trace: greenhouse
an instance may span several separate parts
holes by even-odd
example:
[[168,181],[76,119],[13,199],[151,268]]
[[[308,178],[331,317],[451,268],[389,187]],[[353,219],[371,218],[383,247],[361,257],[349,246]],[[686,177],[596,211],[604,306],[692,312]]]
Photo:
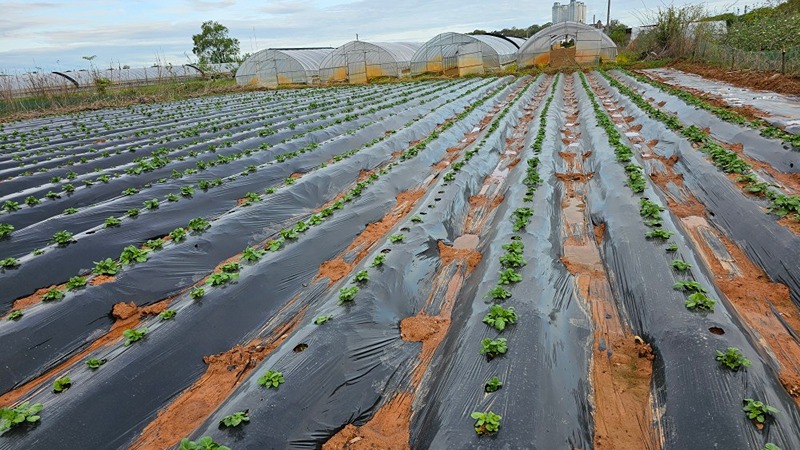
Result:
[[596,65],[604,61],[616,61],[617,48],[615,43],[599,29],[578,22],[560,22],[540,31],[530,38],[526,42],[519,50],[517,61],[519,67],[548,66],[556,68],[565,66],[586,65]]
[[320,64],[334,49],[329,47],[327,48],[280,49],[265,49],[254,54],[244,61],[237,71],[235,77],[238,85],[254,85],[274,88],[279,85],[294,84],[314,84],[319,82],[319,74]]
[[382,77],[398,77],[410,75],[410,62],[412,57],[422,44],[406,42],[372,43],[361,41],[351,41],[337,48],[327,55],[320,65],[319,75],[322,82],[339,82],[364,83],[371,79]]
[[96,79],[108,79],[114,85],[130,86],[156,84],[167,81],[175,81],[202,77],[202,72],[192,66],[184,65],[177,66],[157,66],[141,68],[98,69],[92,70],[67,71],[62,74],[77,83],[77,87],[94,87]]
[[468,35],[459,33],[447,32],[436,36],[424,44],[414,55],[411,62],[411,73],[416,74],[433,72],[456,76],[500,70],[515,62],[518,48],[525,43],[524,39],[491,35]]

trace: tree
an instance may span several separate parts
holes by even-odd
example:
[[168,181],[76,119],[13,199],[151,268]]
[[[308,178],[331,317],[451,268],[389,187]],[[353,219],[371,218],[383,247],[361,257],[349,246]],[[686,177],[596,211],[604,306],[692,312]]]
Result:
[[627,31],[628,27],[624,24],[617,20],[612,19],[610,23],[609,32],[609,36],[615,43],[618,47],[622,48],[628,45],[630,36]]
[[239,40],[228,36],[228,28],[215,21],[207,21],[202,24],[200,33],[192,36],[194,46],[192,51],[198,58],[200,64],[215,64],[233,62],[238,61],[239,51]]

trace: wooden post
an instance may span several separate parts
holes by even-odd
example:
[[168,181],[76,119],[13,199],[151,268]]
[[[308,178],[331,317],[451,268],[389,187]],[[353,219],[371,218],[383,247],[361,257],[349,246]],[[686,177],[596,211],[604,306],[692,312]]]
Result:
[[785,46],[783,49],[782,47],[781,60],[781,73],[784,74],[785,74],[785,59],[786,51]]

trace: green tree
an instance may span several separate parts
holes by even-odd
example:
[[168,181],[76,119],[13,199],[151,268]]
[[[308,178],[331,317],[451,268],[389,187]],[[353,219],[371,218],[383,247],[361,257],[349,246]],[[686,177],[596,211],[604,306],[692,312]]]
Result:
[[239,40],[228,36],[229,29],[216,21],[207,21],[202,24],[200,33],[192,36],[194,46],[192,51],[198,58],[200,64],[214,64],[236,62],[239,56]]
[[609,36],[615,43],[618,47],[623,48],[627,46],[629,42],[630,34],[626,31],[630,28],[628,26],[618,20],[612,19],[610,23],[609,32]]

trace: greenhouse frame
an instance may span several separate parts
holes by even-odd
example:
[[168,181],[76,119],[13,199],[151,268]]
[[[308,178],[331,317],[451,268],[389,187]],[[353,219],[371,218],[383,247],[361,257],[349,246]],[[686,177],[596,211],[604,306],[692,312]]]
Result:
[[319,83],[319,71],[321,62],[334,50],[331,46],[323,48],[268,49],[257,52],[244,61],[237,71],[235,77],[238,85],[253,85],[274,88],[280,85],[295,84],[306,84],[310,85]]
[[526,41],[524,45],[519,49],[517,60],[519,68],[548,65],[555,68],[567,66],[574,66],[597,65],[605,61],[616,61],[617,45],[602,30],[581,23],[568,21],[555,24],[540,31]]
[[410,75],[410,62],[413,55],[422,45],[421,43],[403,42],[379,42],[351,41],[333,50],[320,64],[319,76],[322,83],[332,82],[366,83],[368,80],[381,77],[401,77]]
[[490,35],[470,35],[459,33],[448,32],[437,35],[427,42],[416,52],[411,61],[411,74],[432,73],[442,73],[446,75],[457,76],[500,70],[516,62],[517,52],[520,46],[524,44],[525,40],[519,38]]

